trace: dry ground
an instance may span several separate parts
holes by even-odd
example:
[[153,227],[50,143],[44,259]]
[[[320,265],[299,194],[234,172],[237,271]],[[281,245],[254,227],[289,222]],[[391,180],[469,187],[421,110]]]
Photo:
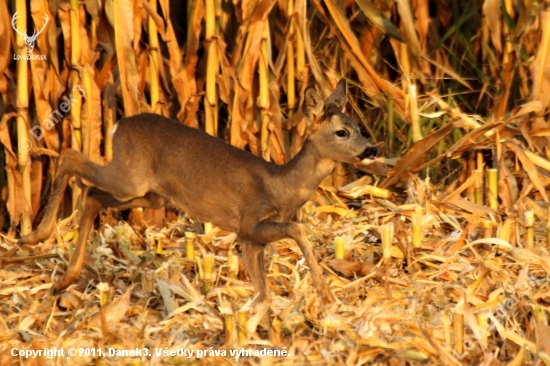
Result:
[[[238,277],[232,274],[228,254],[239,253],[232,236],[215,229],[195,239],[196,261],[187,260],[184,232],[195,225],[184,216],[160,230],[132,228],[125,221],[112,226],[105,224],[90,237],[87,264],[79,281],[60,297],[52,298],[48,293],[54,279],[65,271],[68,253],[77,233],[74,216],[59,222],[55,236],[37,247],[19,249],[17,256],[39,256],[20,262],[0,262],[0,365],[178,364],[311,365],[417,365],[424,364],[457,365],[547,364],[550,342],[545,309],[550,301],[547,278],[550,268],[544,224],[537,216],[532,249],[522,217],[505,224],[495,212],[472,212],[460,207],[467,200],[453,201],[424,181],[416,181],[400,196],[381,199],[366,194],[354,200],[345,199],[361,193],[362,185],[340,195],[321,189],[324,199],[349,207],[308,203],[300,212],[331,287],[338,299],[333,305],[320,304],[298,246],[292,240],[279,242],[269,252],[269,274],[274,297],[271,306],[251,305],[253,290],[240,260]],[[88,356],[63,356],[34,359],[11,355],[12,349],[25,350],[87,348]],[[411,221],[418,202],[426,201],[422,211],[422,241],[420,247],[413,247]],[[107,353],[109,348],[121,350],[148,349],[150,356],[121,357]],[[287,356],[245,356],[246,350],[287,352]],[[214,253],[212,283],[205,279],[205,258]],[[4,237],[2,247],[5,257],[13,256],[17,245]],[[335,258],[335,242],[344,242],[343,260]],[[382,243],[385,229],[392,234],[390,245]],[[491,219],[496,223],[481,230],[479,225]],[[511,226],[511,238],[502,239],[507,226]],[[107,357],[93,357],[99,347]],[[204,295],[205,282],[211,289]]]

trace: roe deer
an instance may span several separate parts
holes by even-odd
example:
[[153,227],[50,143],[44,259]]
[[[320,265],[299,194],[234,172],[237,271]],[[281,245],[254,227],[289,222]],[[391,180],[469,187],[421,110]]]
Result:
[[301,225],[290,221],[298,210],[312,195],[322,180],[332,172],[337,162],[357,163],[364,157],[374,158],[377,150],[362,137],[358,127],[349,117],[342,113],[347,102],[347,83],[342,79],[331,96],[325,102],[312,86],[306,90],[303,110],[312,133],[297,156],[285,165],[276,165],[198,130],[159,115],[143,114],[121,119],[113,130],[113,161],[106,166],[95,164],[77,150],[68,149],[64,153],[43,220],[36,231],[21,238],[18,243],[36,243],[49,237],[53,229],[59,205],[69,180],[73,175],[85,180],[92,185],[88,191],[80,222],[80,229],[75,252],[64,275],[52,286],[52,293],[56,294],[65,289],[79,277],[82,268],[87,239],[95,217],[101,209],[110,207],[127,208],[141,207],[160,208],[169,202],[201,220],[212,222],[225,230],[237,233],[242,248],[243,258],[260,301],[271,301],[264,264],[264,248],[269,243],[292,237],[297,242],[309,266],[313,283],[325,301],[334,301]]

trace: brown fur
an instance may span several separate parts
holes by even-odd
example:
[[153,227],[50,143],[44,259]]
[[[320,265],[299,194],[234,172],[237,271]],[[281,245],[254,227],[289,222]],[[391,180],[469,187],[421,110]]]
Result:
[[[53,293],[61,292],[79,277],[82,267],[87,238],[95,217],[101,209],[109,207],[129,208],[136,207],[160,208],[169,202],[204,221],[209,221],[228,231],[236,232],[243,249],[243,258],[260,301],[270,300],[264,264],[264,249],[266,244],[286,238],[293,238],[302,250],[312,275],[312,281],[326,300],[333,299],[301,225],[290,221],[293,216],[315,191],[323,178],[330,174],[338,162],[356,163],[360,155],[366,152],[371,156],[376,152],[361,135],[357,125],[342,112],[347,100],[347,84],[342,80],[332,95],[324,102],[313,88],[307,89],[303,109],[313,132],[298,155],[287,164],[279,166],[230,145],[199,130],[191,128],[159,115],[143,114],[119,120],[113,138],[113,161],[105,166],[97,165],[79,152],[69,149],[64,154],[44,218],[36,231],[20,239],[20,243],[35,243],[47,239],[52,232],[62,196],[70,178],[76,176],[87,181],[93,186],[88,192],[80,223],[80,232],[75,253],[64,276],[54,284]],[[338,136],[337,132],[346,131],[346,136]]]

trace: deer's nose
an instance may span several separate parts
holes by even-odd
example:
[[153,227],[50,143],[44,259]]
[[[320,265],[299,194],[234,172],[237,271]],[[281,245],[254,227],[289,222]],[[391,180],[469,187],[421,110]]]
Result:
[[377,153],[377,149],[374,147],[367,147],[364,151],[359,157],[360,160],[362,160],[366,158],[371,159],[376,157]]

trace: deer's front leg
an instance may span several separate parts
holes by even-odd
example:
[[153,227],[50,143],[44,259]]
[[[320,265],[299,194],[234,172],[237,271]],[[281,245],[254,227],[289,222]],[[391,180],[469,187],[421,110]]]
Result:
[[[244,239],[262,243],[268,243],[273,242],[287,238],[292,238],[297,242],[305,258],[311,273],[313,283],[322,297],[325,303],[329,303],[335,300],[328,286],[317,261],[312,251],[308,240],[302,225],[290,222],[286,223],[281,223],[269,221],[262,221],[241,235]],[[263,273],[265,274],[265,268]]]
[[289,235],[296,241],[304,255],[312,276],[313,283],[319,292],[325,303],[331,303],[336,300],[330,290],[328,285],[321,271],[320,267],[312,250],[309,241],[302,225],[295,223],[289,223]]
[[259,294],[258,302],[271,302],[271,297],[266,275],[266,270],[264,262],[264,253],[265,245],[259,244],[253,241],[241,240],[241,243],[243,258],[251,280],[255,289]]

